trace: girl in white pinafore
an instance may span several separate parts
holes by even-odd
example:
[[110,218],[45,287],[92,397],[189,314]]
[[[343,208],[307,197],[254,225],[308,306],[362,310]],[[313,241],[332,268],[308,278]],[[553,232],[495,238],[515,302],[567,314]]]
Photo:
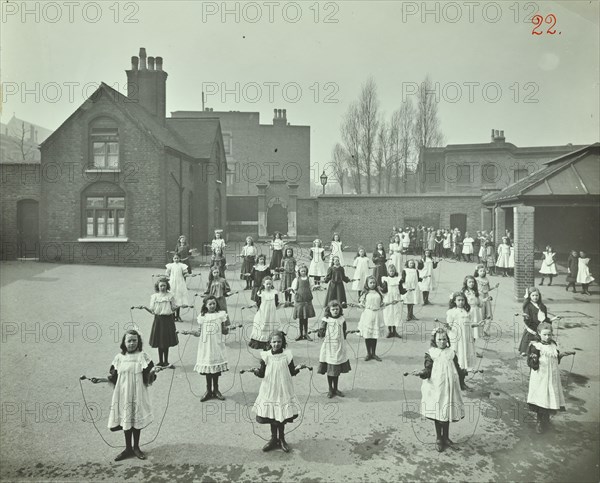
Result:
[[383,300],[383,296],[380,292],[377,286],[377,280],[372,274],[366,280],[364,289],[361,296],[360,301],[364,308],[357,327],[360,332],[361,337],[365,338],[365,343],[367,350],[367,354],[365,361],[373,360],[382,361],[376,354],[377,339],[384,336],[385,326],[382,308]]
[[578,269],[576,281],[582,284],[582,294],[590,295],[588,288],[589,288],[589,284],[595,280],[591,274],[589,269],[589,265],[590,259],[586,255],[585,251],[580,251],[580,255],[578,259]]
[[466,276],[463,283],[462,293],[463,293],[470,308],[469,311],[472,317],[472,325],[477,325],[477,327],[472,327],[473,339],[480,339],[479,329],[479,325],[483,325],[483,309],[477,281],[474,276]]
[[548,245],[545,249],[543,253],[543,258],[542,263],[540,269],[540,274],[542,275],[540,285],[543,285],[546,274],[549,278],[549,286],[552,285],[553,276],[557,274],[555,259],[556,253],[552,251],[552,247]]
[[351,370],[346,348],[346,340],[347,325],[343,315],[343,309],[341,305],[338,301],[332,300],[325,308],[325,316],[322,321],[318,334],[323,341],[320,351],[318,373],[327,375],[329,391],[328,392],[328,399],[337,396],[344,397],[344,395],[338,388],[338,382],[340,374],[347,373]]
[[366,280],[370,272],[369,267],[369,259],[367,256],[366,251],[363,247],[359,247],[358,252],[354,260],[353,265],[355,269],[354,273],[352,277],[354,280],[351,289],[358,292],[358,296],[360,297],[361,290],[363,289]]
[[432,305],[429,301],[429,294],[433,286],[434,271],[437,267],[439,262],[435,262],[433,259],[431,250],[425,250],[424,255],[418,265],[419,274],[422,280],[419,284],[419,287],[423,295],[423,305]]
[[394,235],[393,242],[389,244],[389,249],[388,254],[390,258],[389,265],[393,265],[397,268],[402,267],[402,246],[401,241],[399,235]]
[[472,323],[472,314],[470,314],[470,307],[467,302],[464,294],[460,292],[454,292],[450,301],[450,308],[447,312],[446,317],[446,323],[451,344],[455,349],[460,367],[470,371],[473,367],[475,352],[473,340]]
[[169,279],[170,291],[173,295],[175,304],[178,307],[175,311],[175,321],[181,321],[179,307],[185,305],[189,305],[188,295],[188,291],[185,278],[188,273],[186,264],[180,262],[180,257],[174,254],[172,263],[166,265],[166,275]]
[[383,302],[386,304],[392,302],[397,302],[383,308],[384,323],[388,326],[388,333],[387,338],[402,337],[396,330],[401,327],[402,319],[402,309],[401,296],[406,292],[402,286],[400,277],[394,264],[388,265],[388,276],[382,277],[382,291],[384,294]]
[[309,267],[309,276],[314,278],[315,285],[319,287],[320,283],[321,277],[325,277],[327,272],[326,267],[324,262],[325,258],[324,254],[324,250],[322,247],[322,243],[320,239],[315,239],[313,243],[314,246],[311,249],[311,261]]
[[443,327],[433,330],[430,350],[425,354],[425,368],[416,374],[423,379],[421,390],[422,397],[421,402],[421,413],[423,417],[434,420],[436,432],[436,441],[437,451],[442,452],[446,447],[454,444],[449,437],[449,428],[450,422],[456,422],[464,417],[464,406],[460,390],[466,373],[459,365],[455,351],[450,345],[449,335]]
[[417,320],[417,319],[414,315],[413,309],[415,304],[422,304],[423,302],[421,290],[419,284],[422,280],[416,266],[417,266],[415,260],[407,260],[405,267],[402,272],[401,282],[406,292],[403,297],[403,301],[407,306],[408,315],[406,321]]
[[507,237],[502,237],[502,243],[498,245],[497,252],[498,255],[496,263],[496,267],[503,269],[503,276],[506,277],[507,275],[507,270],[509,267],[510,250],[511,246],[507,243],[508,239]]
[[254,349],[266,349],[269,345],[269,338],[272,333],[277,330],[281,330],[281,325],[277,313],[277,307],[279,303],[278,291],[273,288],[273,281],[270,277],[266,277],[263,281],[263,286],[256,295],[258,310],[254,317],[253,324],[253,328],[251,336],[251,340],[248,345]]
[[332,238],[330,250],[331,250],[329,261],[329,266],[333,265],[333,258],[337,256],[339,259],[342,266],[344,265],[343,244],[338,233],[334,233]]

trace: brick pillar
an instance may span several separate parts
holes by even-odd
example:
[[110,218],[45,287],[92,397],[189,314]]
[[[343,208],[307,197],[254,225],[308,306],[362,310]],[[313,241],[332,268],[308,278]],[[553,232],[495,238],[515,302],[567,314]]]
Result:
[[290,239],[296,239],[297,235],[297,194],[298,184],[288,184],[288,194],[289,198],[288,207],[288,229],[287,234]]
[[502,237],[505,236],[506,222],[505,210],[499,206],[494,209],[495,215],[495,219],[494,236],[496,247],[502,242]]
[[259,238],[267,236],[267,212],[266,191],[269,185],[265,183],[257,184],[258,192],[258,234]]
[[516,299],[522,300],[526,288],[534,285],[535,274],[534,257],[534,226],[535,208],[530,206],[521,206],[514,207],[514,232],[515,262],[514,285],[514,294]]
[[488,232],[492,230],[492,210],[486,207],[482,207],[481,210],[481,230],[486,231]]

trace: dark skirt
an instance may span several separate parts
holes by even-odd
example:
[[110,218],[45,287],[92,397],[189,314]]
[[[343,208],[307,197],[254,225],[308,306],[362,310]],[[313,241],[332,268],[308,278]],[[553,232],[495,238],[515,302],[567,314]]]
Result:
[[243,258],[243,260],[241,268],[240,279],[244,280],[248,278],[250,276],[248,275],[244,275],[251,273],[252,269],[256,262],[256,257],[254,256],[247,256]]
[[519,352],[522,353],[528,353],[530,342],[538,341],[539,340],[537,335],[531,334],[526,330],[525,329],[519,346]]
[[308,319],[316,316],[315,311],[311,301],[305,302],[295,302],[293,314],[293,319]]
[[269,266],[271,270],[279,269],[280,268],[283,256],[283,250],[273,250],[273,253],[270,261],[270,265]]
[[337,377],[341,374],[350,372],[351,368],[349,361],[348,360],[341,364],[330,364],[323,362],[319,362],[318,370],[318,374],[325,374],[328,376]]
[[341,304],[346,304],[347,300],[346,297],[345,288],[343,282],[330,282],[328,288],[326,296],[324,305],[326,305],[333,300],[337,300]]
[[253,302],[256,302],[256,296],[260,288],[254,284],[253,285],[251,293],[251,297],[250,297]]
[[282,271],[281,278],[281,284],[280,291],[282,292],[289,288],[291,288],[292,283],[295,277],[295,273],[283,272]]
[[256,417],[256,421],[260,424],[284,424],[293,422],[298,416],[299,415],[295,415],[283,421],[284,422],[277,421],[271,418],[265,418],[257,415]]
[[270,342],[268,341],[258,341],[252,338],[248,344],[249,347],[253,349],[263,350],[267,350],[270,346]]
[[381,283],[381,278],[388,275],[386,267],[384,263],[383,265],[378,265],[374,268],[373,275],[376,279],[379,286]]
[[571,271],[571,272],[567,274],[566,278],[566,282],[569,283],[576,283],[577,279],[577,273],[579,272],[575,271],[576,272]]
[[169,315],[155,315],[154,321],[151,330],[149,341],[150,346],[154,348],[165,348],[177,346],[179,342],[175,327],[174,314]]

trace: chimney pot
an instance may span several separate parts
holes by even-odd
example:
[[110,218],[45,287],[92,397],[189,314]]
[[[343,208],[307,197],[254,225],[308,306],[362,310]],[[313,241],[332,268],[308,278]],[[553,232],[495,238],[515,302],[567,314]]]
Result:
[[155,60],[156,70],[162,71],[163,69],[163,58],[161,57],[156,57]]
[[132,70],[138,70],[139,64],[139,58],[136,56],[132,56],[131,58]]
[[283,118],[286,119],[286,109],[283,109]]
[[154,70],[155,65],[155,61],[154,57],[150,56],[149,58],[148,56],[148,69],[150,70]]
[[504,132],[502,129],[500,132],[500,137],[504,138],[502,137],[504,137]]
[[139,54],[140,62],[140,70],[145,70],[147,69],[146,64],[146,49],[144,48],[140,48]]
[[274,118],[277,118],[277,109],[274,109]]

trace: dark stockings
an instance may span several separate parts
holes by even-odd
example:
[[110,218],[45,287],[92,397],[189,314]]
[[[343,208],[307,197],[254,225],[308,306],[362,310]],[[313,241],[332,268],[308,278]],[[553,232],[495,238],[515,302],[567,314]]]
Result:
[[377,340],[378,339],[365,339],[365,343],[367,351],[367,355],[374,356],[376,352]]
[[159,356],[159,364],[169,365],[168,359],[169,353],[169,348],[160,348],[159,346],[158,350]]

